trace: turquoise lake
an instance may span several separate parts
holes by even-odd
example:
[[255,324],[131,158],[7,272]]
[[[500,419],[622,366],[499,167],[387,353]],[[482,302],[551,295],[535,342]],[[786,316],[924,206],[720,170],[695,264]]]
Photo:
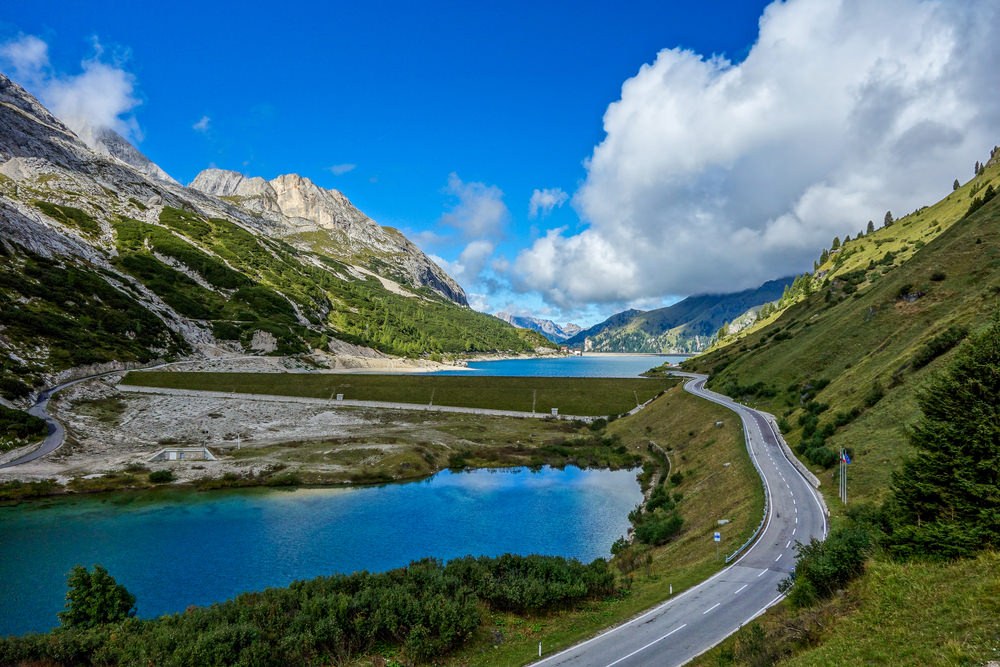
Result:
[[[182,611],[190,605],[207,605],[250,591],[329,574],[392,569],[424,557],[447,559],[466,555],[541,554],[573,557],[585,562],[610,555],[610,545],[629,528],[627,513],[642,500],[635,471],[582,470],[571,467],[533,471],[524,468],[440,473],[423,481],[363,488],[222,491],[202,493],[170,491],[45,501],[0,509],[0,636],[48,630],[58,625],[57,612],[63,608],[67,573],[73,566],[101,564],[137,597],[138,614],[144,618]],[[632,377],[679,356],[585,355],[581,357],[475,362],[459,373],[515,376]]]
[[466,369],[457,371],[441,371],[436,374],[509,376],[520,377],[528,376],[539,377],[636,377],[645,371],[668,362],[678,363],[688,357],[677,355],[639,355],[585,354],[581,356],[565,356],[546,358],[515,359],[496,361],[469,362]]
[[609,556],[611,543],[628,530],[627,513],[642,499],[635,471],[582,470],[569,467],[533,472],[523,468],[440,473],[424,481],[365,488],[121,495],[104,499],[78,499],[0,508],[0,636],[47,630],[58,624],[56,613],[63,608],[67,573],[72,566],[102,564],[138,598],[139,616],[150,617],[223,600],[246,591],[286,585],[295,580],[365,569],[372,571],[391,569],[426,556],[448,559],[468,554],[537,553],[589,560]]

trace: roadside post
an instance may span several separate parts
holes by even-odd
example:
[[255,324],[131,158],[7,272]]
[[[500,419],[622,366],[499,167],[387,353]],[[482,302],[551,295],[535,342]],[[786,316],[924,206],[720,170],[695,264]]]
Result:
[[716,552],[716,557],[718,560],[719,554],[719,545],[721,541],[721,532],[717,531],[713,533],[713,541],[715,542]]

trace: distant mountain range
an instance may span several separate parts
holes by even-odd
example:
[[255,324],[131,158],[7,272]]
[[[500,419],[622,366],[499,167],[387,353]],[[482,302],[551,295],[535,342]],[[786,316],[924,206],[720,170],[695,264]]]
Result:
[[755,313],[764,304],[778,300],[793,281],[792,276],[767,282],[757,288],[729,294],[691,296],[670,306],[649,311],[629,310],[615,314],[603,322],[580,332],[564,341],[568,345],[598,352],[675,353],[693,353],[703,351],[714,341],[720,328],[735,320],[752,323],[756,318]]
[[201,173],[189,187],[183,187],[122,137],[108,130],[86,131],[79,137],[27,92],[0,73],[0,395],[18,400],[65,369],[105,362],[139,362],[186,354],[341,352],[410,356],[488,352],[524,352],[552,344],[542,337],[470,309],[460,285],[398,231],[374,223],[339,192],[322,188],[293,173],[268,181],[214,168]]
[[559,325],[550,320],[526,316],[520,316],[505,312],[499,312],[494,316],[505,322],[519,328],[537,331],[550,340],[557,343],[561,343],[572,337],[583,329],[578,325],[574,324]]

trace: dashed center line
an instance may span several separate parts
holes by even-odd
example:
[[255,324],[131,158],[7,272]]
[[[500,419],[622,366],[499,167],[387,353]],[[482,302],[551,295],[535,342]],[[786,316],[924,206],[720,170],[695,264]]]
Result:
[[777,561],[781,558],[783,554],[779,554],[775,559],[775,561]]
[[739,593],[749,586],[747,585],[749,584],[744,584],[743,586],[738,589],[734,592],[734,595]]
[[764,575],[767,571],[768,570],[762,570],[757,576],[758,578]]
[[612,667],[628,659],[677,632],[687,626],[686,623],[679,626],[673,630],[640,648],[608,664],[607,667]]
[[719,602],[714,605],[703,612],[703,615],[705,615],[712,611],[716,608],[721,605],[721,602]]
[[786,544],[786,549],[790,547],[791,541],[790,539]]

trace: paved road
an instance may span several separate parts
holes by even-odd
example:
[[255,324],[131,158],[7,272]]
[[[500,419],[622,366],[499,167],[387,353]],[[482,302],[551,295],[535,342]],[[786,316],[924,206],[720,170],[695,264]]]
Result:
[[815,491],[785,456],[769,423],[762,414],[705,388],[706,376],[679,372],[674,374],[690,378],[684,387],[688,392],[727,407],[740,415],[750,454],[764,481],[768,498],[768,511],[763,529],[756,542],[731,565],[699,585],[632,620],[571,648],[535,663],[541,667],[624,667],[681,665],[712,647],[782,598],[776,587],[794,568],[795,542],[826,537],[826,518]]
[[62,425],[47,413],[46,409],[51,396],[62,389],[95,376],[91,376],[58,385],[50,389],[45,390],[40,393],[36,402],[27,412],[32,415],[45,420],[47,425],[47,435],[38,448],[9,462],[0,465],[0,469],[14,466],[33,461],[54,451],[62,445],[65,439],[65,431]]

